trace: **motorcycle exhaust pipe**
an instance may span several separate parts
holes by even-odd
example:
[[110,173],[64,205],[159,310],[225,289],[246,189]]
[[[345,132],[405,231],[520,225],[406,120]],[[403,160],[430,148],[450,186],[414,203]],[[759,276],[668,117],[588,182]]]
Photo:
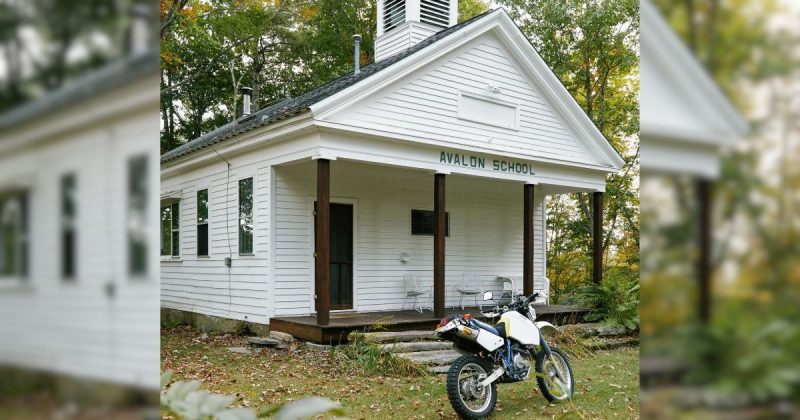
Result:
[[468,327],[470,326],[459,325],[456,330],[456,334],[457,336],[472,342],[477,342],[477,338],[480,331],[479,329]]

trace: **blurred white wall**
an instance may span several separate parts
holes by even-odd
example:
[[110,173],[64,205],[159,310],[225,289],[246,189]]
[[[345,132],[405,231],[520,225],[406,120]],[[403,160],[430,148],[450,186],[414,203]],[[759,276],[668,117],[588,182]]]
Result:
[[[15,218],[0,229],[0,309],[0,364],[35,369],[150,389],[159,389],[158,191],[159,181],[158,53],[123,58],[33,102],[0,116],[0,215],[4,208],[24,208],[24,219]],[[71,174],[75,178],[74,213],[64,210],[62,178]],[[66,244],[65,231],[74,238],[74,276],[65,275]]]

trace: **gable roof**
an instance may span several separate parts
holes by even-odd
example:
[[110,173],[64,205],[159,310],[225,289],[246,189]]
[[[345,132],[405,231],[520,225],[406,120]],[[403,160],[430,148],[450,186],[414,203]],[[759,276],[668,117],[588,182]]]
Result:
[[165,153],[161,157],[161,163],[166,162],[220,142],[235,135],[309,111],[310,106],[378,73],[399,61],[431,45],[466,26],[493,12],[491,10],[482,14],[443,30],[429,37],[406,50],[380,61],[364,66],[358,74],[351,72],[332,81],[294,98],[288,98],[216,129]]
[[[404,70],[412,71],[414,65],[394,66],[416,54],[423,55],[436,52],[427,48],[451,35],[486,19],[490,26],[493,21],[505,26],[510,42],[514,43],[531,65],[532,72],[549,86],[551,100],[561,104],[565,115],[590,143],[590,147],[607,157],[611,163],[609,169],[619,169],[624,161],[620,154],[594,124],[564,86],[561,81],[544,61],[524,34],[503,8],[498,8],[484,13],[461,23],[443,30],[427,38],[408,49],[388,58],[363,67],[358,74],[350,73],[295,98],[289,98],[225,125],[163,154],[161,158],[162,164],[220,142],[238,134],[275,122],[311,111],[312,106],[317,109],[350,96],[364,84],[358,83],[378,74],[382,75]],[[477,26],[479,32],[482,26]]]
[[730,144],[746,134],[750,128],[712,78],[678,37],[649,0],[642,0],[640,9],[642,25],[641,42],[642,87],[640,91],[642,106],[641,124],[642,138],[646,140],[653,137],[693,143],[712,145]]
[[15,128],[34,119],[71,107],[84,100],[91,99],[119,86],[128,84],[148,76],[156,76],[159,63],[159,53],[157,49],[151,49],[139,55],[126,56],[111,62],[103,67],[89,72],[86,76],[70,82],[50,93],[0,114],[0,130]]

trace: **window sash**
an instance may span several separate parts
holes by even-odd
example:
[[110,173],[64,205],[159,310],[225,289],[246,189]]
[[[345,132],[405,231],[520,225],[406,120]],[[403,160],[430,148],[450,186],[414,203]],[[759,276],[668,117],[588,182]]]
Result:
[[77,254],[76,250],[77,242],[76,234],[77,202],[76,196],[77,190],[77,182],[75,174],[67,174],[62,177],[61,182],[61,275],[64,280],[74,280],[76,273]]
[[180,256],[180,228],[179,223],[180,219],[179,208],[179,201],[170,205],[161,208],[161,256],[169,256],[176,257]]
[[0,280],[16,279],[23,280],[27,278],[28,270],[27,202],[27,197],[25,193],[21,193],[0,197]]
[[209,208],[208,189],[197,190],[197,256],[209,256]]
[[140,278],[146,275],[148,271],[148,252],[147,216],[149,204],[148,195],[149,167],[147,154],[132,156],[128,161],[128,188],[127,192],[128,204],[127,214],[128,234],[127,242],[128,268],[128,274],[133,278]]
[[239,243],[239,254],[253,254],[253,177],[239,180],[239,225],[238,229]]
[[[411,209],[411,234],[415,236],[434,236],[434,223],[435,225],[433,210],[427,210]],[[446,218],[445,229],[446,237],[450,237],[450,232],[449,227],[450,223],[449,212],[446,212]]]

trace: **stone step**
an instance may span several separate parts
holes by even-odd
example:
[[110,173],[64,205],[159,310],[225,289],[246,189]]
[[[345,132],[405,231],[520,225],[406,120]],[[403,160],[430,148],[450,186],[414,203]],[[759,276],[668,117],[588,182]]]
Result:
[[631,331],[623,327],[611,327],[603,325],[599,323],[581,323],[579,324],[571,324],[558,327],[560,331],[574,334],[585,337],[591,336],[604,337],[611,337],[631,334]]
[[380,345],[380,347],[384,352],[401,353],[415,352],[437,350],[446,350],[451,349],[453,345],[451,342],[441,341],[415,341],[411,342],[400,342],[384,344]]
[[409,342],[418,341],[441,341],[437,336],[435,336],[433,330],[423,330],[421,331],[410,331],[388,332],[381,332],[359,333],[364,335],[367,341],[380,344],[381,343]]
[[399,357],[404,358],[413,362],[430,366],[437,366],[448,365],[452,363],[461,356],[459,353],[453,350],[437,350],[435,351],[409,352],[407,353],[397,353],[396,356]]
[[279,340],[268,337],[257,337],[247,337],[247,341],[250,345],[258,347],[273,347],[277,346],[283,342]]
[[427,368],[427,371],[431,373],[438,374],[447,374],[449,370],[451,365],[442,365],[440,366],[431,366]]

